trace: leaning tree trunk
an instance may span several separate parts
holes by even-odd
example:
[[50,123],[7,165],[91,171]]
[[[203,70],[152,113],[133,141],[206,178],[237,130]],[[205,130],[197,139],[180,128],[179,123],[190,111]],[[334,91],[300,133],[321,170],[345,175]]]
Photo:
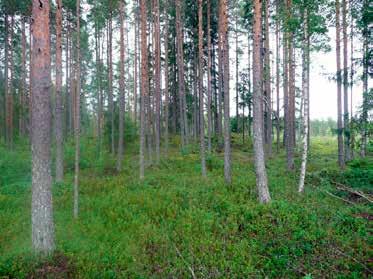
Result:
[[125,106],[125,74],[124,65],[125,59],[124,36],[124,5],[123,1],[120,1],[119,5],[120,15],[119,13],[120,19],[120,74],[119,87],[120,91],[119,102],[120,103],[119,108],[119,129],[118,149],[117,166],[117,170],[119,173],[122,169],[123,154],[124,134],[124,128]]
[[79,206],[78,202],[79,194],[79,173],[80,169],[79,165],[80,155],[80,94],[81,90],[80,71],[81,73],[80,66],[80,0],[76,0],[76,16],[77,24],[76,29],[77,27],[76,48],[76,73],[74,90],[75,92],[75,110],[74,108],[75,114],[74,120],[75,152],[75,164],[74,187],[74,209],[73,207],[74,218],[78,218]]
[[202,0],[198,0],[198,72],[199,76],[198,77],[199,99],[200,124],[200,144],[201,166],[202,176],[206,178],[206,164],[205,145],[205,141],[204,118],[204,108],[203,75],[203,19],[203,11]]
[[62,85],[62,0],[57,0],[56,21],[56,84],[56,95],[55,118],[56,147],[56,182],[63,182],[63,108]]
[[337,118],[338,140],[338,162],[340,167],[343,168],[345,165],[344,153],[343,148],[343,133],[342,135],[343,130],[342,117],[342,94],[341,89],[342,85],[341,70],[341,57],[340,34],[340,4],[339,0],[336,0],[336,54],[337,74],[336,72],[337,78],[337,111],[338,115]]
[[309,66],[310,61],[308,59],[309,55],[308,24],[308,11],[309,10],[305,9],[304,14],[303,32],[304,32],[303,36],[302,55],[302,62],[303,66],[302,71],[302,86],[304,107],[303,114],[303,130],[304,128],[303,137],[303,150],[302,157],[300,178],[299,183],[298,192],[304,192],[304,183],[305,179],[307,162],[308,148],[308,135],[309,131],[308,122],[308,106],[309,98],[308,77],[308,73],[310,65]]
[[146,123],[145,114],[145,104],[146,106],[145,100],[148,94],[148,73],[147,69],[148,65],[147,40],[147,30],[146,17],[147,13],[146,4],[146,0],[140,0],[140,5],[141,13],[140,18],[141,24],[140,22],[141,34],[141,95],[140,118],[140,175],[140,179],[144,179],[145,161],[145,127]]
[[51,88],[50,45],[49,16],[50,8],[48,0],[33,0],[32,16],[33,20],[32,23],[33,45],[32,54],[33,70],[31,73],[32,93],[32,117],[31,126],[32,164],[32,206],[31,211],[32,241],[33,247],[37,252],[50,253],[54,250],[54,230],[52,200],[51,183],[52,185],[51,164],[51,112],[50,89]]
[[254,124],[253,132],[254,136],[253,140],[254,148],[254,157],[256,177],[256,183],[259,196],[259,201],[262,203],[266,203],[271,200],[269,192],[267,174],[265,166],[265,159],[263,141],[263,125],[262,127],[263,117],[262,98],[263,98],[261,82],[262,76],[260,63],[261,57],[261,29],[262,31],[261,20],[262,4],[260,0],[254,0],[254,16],[253,33],[254,37],[253,54],[253,90]]

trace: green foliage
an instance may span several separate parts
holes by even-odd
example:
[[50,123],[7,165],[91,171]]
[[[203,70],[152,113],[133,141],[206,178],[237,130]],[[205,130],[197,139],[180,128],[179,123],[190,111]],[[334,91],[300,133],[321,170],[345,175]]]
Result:
[[[56,278],[56,274],[70,278],[190,278],[192,269],[197,278],[319,278],[326,277],[359,278],[370,277],[364,267],[368,265],[369,220],[360,216],[372,213],[371,208],[362,204],[351,206],[329,196],[318,190],[330,186],[327,181],[316,177],[331,177],[336,170],[335,141],[325,138],[312,138],[306,193],[301,197],[296,192],[298,178],[295,174],[287,173],[285,167],[285,155],[283,151],[267,162],[270,187],[274,201],[268,205],[259,205],[257,201],[254,170],[251,157],[252,151],[242,153],[242,146],[233,149],[233,187],[226,187],[223,175],[223,158],[221,154],[207,155],[208,177],[204,179],[200,177],[198,145],[190,145],[187,154],[172,148],[167,159],[162,159],[160,166],[147,167],[145,181],[138,181],[137,148],[136,142],[126,148],[124,170],[118,175],[102,171],[103,166],[98,163],[97,150],[93,139],[82,138],[82,173],[80,189],[80,213],[79,220],[74,221],[72,217],[72,172],[68,171],[65,183],[53,187],[56,230],[57,254],[45,260],[36,259],[30,250],[30,220],[29,154],[26,148],[11,152],[0,148],[1,178],[6,177],[0,188],[0,275],[18,278]],[[371,171],[371,162],[355,161],[340,175],[360,184],[358,175],[352,177],[348,172]],[[102,151],[102,163],[115,165],[111,156]],[[73,147],[68,142],[66,155],[67,167],[73,160],[68,154]],[[24,183],[21,178],[25,175],[29,179]],[[171,146],[179,139],[171,138]],[[315,172],[320,169],[324,169],[323,174]],[[233,135],[234,140],[240,136]]]

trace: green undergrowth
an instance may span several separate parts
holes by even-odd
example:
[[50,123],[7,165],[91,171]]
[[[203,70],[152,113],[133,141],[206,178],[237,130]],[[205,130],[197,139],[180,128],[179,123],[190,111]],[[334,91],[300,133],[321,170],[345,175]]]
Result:
[[[260,205],[257,201],[251,142],[242,143],[241,137],[235,136],[233,140],[233,184],[229,187],[225,185],[223,173],[223,153],[215,153],[207,156],[208,177],[204,179],[199,175],[201,170],[197,145],[191,145],[180,151],[177,147],[179,139],[173,138],[168,156],[163,154],[159,166],[152,164],[147,167],[144,182],[138,179],[138,148],[135,142],[126,146],[124,168],[120,174],[115,174],[115,159],[107,152],[98,154],[94,139],[83,138],[82,147],[79,220],[72,217],[72,177],[73,145],[67,144],[65,153],[67,174],[65,184],[53,185],[54,213],[56,228],[56,254],[42,261],[32,254],[30,238],[30,207],[31,199],[30,176],[30,154],[25,146],[11,152],[0,146],[0,275],[14,278],[257,278],[370,278],[373,267],[371,260],[372,230],[371,223],[372,209],[366,201],[343,195],[333,187],[332,180],[369,193],[372,189],[372,163],[370,159],[352,161],[342,173],[336,166],[336,140],[329,138],[312,138],[305,194],[297,195],[298,170],[294,173],[287,172],[284,150],[267,160],[267,165],[272,201],[269,205]],[[351,204],[329,195],[325,191],[346,199],[351,198]]]

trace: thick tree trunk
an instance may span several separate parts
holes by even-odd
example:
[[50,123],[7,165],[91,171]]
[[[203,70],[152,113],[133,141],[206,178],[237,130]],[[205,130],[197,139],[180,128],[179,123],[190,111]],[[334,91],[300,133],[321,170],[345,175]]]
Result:
[[309,85],[308,79],[309,65],[310,61],[308,59],[309,55],[308,24],[308,11],[309,10],[305,9],[304,14],[303,32],[304,32],[303,36],[302,55],[302,89],[304,106],[303,115],[303,146],[301,167],[300,178],[299,183],[298,192],[304,192],[304,183],[305,179],[307,162],[308,148],[308,135],[309,131],[308,120],[308,108],[309,92],[308,83]]
[[56,21],[56,95],[55,118],[56,147],[56,182],[63,182],[63,107],[62,84],[62,0],[57,0]]
[[225,181],[229,186],[231,183],[231,138],[230,115],[230,108],[229,85],[229,53],[228,30],[228,6],[227,0],[220,0],[219,19],[219,32],[221,49],[222,71],[218,74],[222,75],[224,98],[224,173]]
[[337,70],[336,74],[337,78],[337,111],[338,115],[337,118],[338,140],[338,160],[339,166],[343,168],[345,166],[345,162],[343,146],[343,134],[342,111],[342,94],[341,89],[342,85],[341,68],[341,57],[340,34],[340,4],[339,0],[336,0],[335,5],[336,3],[336,58]]
[[155,54],[154,52],[155,58],[155,75],[154,79],[155,83],[155,137],[156,161],[156,164],[159,164],[160,160],[160,144],[161,122],[160,118],[161,108],[161,56],[160,33],[160,17],[159,4],[159,0],[154,0],[154,12],[155,16],[154,25],[154,32]]
[[80,65],[80,0],[76,0],[76,18],[77,22],[76,31],[77,35],[76,46],[76,64],[75,68],[76,68],[75,84],[74,89],[75,87],[75,107],[74,111],[75,111],[74,125],[75,143],[75,165],[74,186],[74,209],[73,207],[74,218],[78,218],[79,206],[78,202],[79,194],[79,176],[80,168],[79,170],[80,152],[80,101],[81,83],[80,72],[81,74]]
[[347,64],[348,58],[348,49],[347,42],[348,44],[347,25],[347,7],[346,0],[342,0],[342,22],[343,44],[343,90],[344,102],[343,100],[344,108],[344,115],[343,119],[344,133],[344,141],[345,161],[349,161],[351,159],[350,144],[349,114],[348,99],[348,62]]
[[147,69],[148,65],[147,42],[147,28],[146,21],[147,17],[146,4],[146,0],[140,0],[140,19],[141,25],[140,23],[141,33],[141,96],[140,119],[140,179],[144,179],[145,161],[145,124],[146,126],[145,119],[145,109],[146,105],[145,100],[148,94],[148,73]]
[[203,69],[203,5],[202,0],[198,0],[198,72],[199,76],[198,77],[199,99],[200,124],[200,146],[201,166],[202,176],[206,178],[206,164],[205,147],[205,143],[204,108],[204,101],[203,82],[203,78],[204,74]]
[[120,74],[119,87],[120,91],[119,102],[119,126],[118,131],[119,129],[118,149],[117,166],[117,170],[119,173],[122,169],[123,154],[124,134],[124,128],[125,106],[125,71],[124,67],[125,59],[124,34],[124,16],[125,14],[123,1],[120,1],[119,4],[120,28]]
[[32,155],[32,206],[31,211],[32,241],[33,247],[37,252],[46,253],[51,253],[54,249],[54,230],[52,200],[51,183],[52,185],[51,164],[51,113],[50,90],[51,86],[50,47],[49,16],[50,9],[48,0],[33,0],[32,16],[33,20],[32,23],[33,45],[32,54],[33,70],[31,74],[32,86],[32,124],[31,133]]
[[254,19],[253,32],[254,36],[253,55],[253,94],[254,116],[254,127],[253,131],[254,135],[254,157],[257,189],[260,203],[267,203],[271,200],[269,192],[267,175],[265,165],[265,161],[263,139],[263,128],[262,124],[263,120],[262,101],[263,96],[262,93],[260,65],[260,60],[261,56],[260,52],[261,48],[261,14],[262,4],[261,0],[254,0]]

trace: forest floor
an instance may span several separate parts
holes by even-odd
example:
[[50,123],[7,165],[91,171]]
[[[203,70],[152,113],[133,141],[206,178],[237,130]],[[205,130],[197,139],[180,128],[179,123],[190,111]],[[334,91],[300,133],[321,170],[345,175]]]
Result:
[[373,158],[352,161],[343,173],[337,169],[336,142],[334,138],[312,138],[305,192],[302,196],[297,193],[299,157],[297,157],[297,171],[293,173],[286,172],[285,154],[283,150],[268,160],[267,164],[272,202],[267,205],[259,205],[256,195],[252,148],[250,143],[242,144],[240,136],[233,136],[233,183],[230,188],[224,184],[223,169],[223,153],[207,157],[208,175],[206,179],[201,178],[198,145],[192,145],[181,152],[177,147],[177,140],[173,139],[168,158],[162,160],[159,166],[148,166],[144,182],[139,182],[137,148],[134,143],[126,148],[124,170],[119,176],[115,171],[115,159],[108,154],[97,157],[94,139],[82,138],[80,201],[79,219],[74,220],[72,214],[73,145],[66,144],[66,183],[53,185],[53,195],[57,253],[48,259],[38,260],[31,252],[31,233],[30,216],[31,194],[30,154],[27,144],[21,144],[13,151],[7,151],[4,146],[0,146],[0,278],[83,278],[297,278],[373,278],[372,231],[373,209],[370,202],[354,191],[362,191],[372,197],[373,173]]

